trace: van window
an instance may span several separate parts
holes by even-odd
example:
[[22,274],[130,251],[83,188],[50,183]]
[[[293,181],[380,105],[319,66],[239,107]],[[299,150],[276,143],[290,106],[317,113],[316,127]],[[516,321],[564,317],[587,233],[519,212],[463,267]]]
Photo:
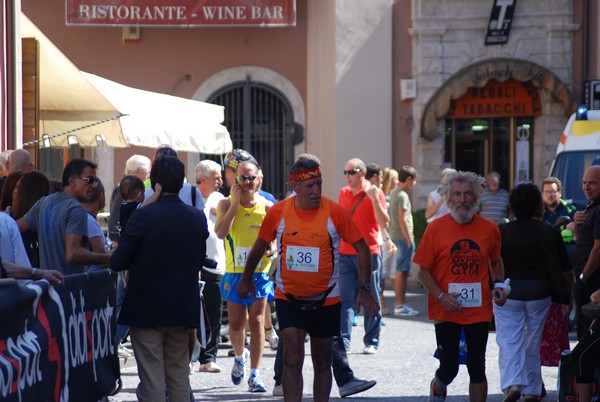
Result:
[[581,185],[584,169],[592,165],[600,165],[600,150],[593,151],[577,151],[563,152],[557,155],[551,175],[560,179],[563,185],[562,194],[562,198],[567,201],[571,202],[580,210],[584,210],[588,202],[581,189]]

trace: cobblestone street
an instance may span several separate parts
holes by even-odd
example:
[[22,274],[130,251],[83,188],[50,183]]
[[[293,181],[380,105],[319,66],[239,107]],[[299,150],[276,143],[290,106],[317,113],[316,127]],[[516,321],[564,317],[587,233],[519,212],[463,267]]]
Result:
[[[426,303],[426,294],[422,288],[412,282],[407,298],[410,305],[421,312],[418,316],[407,318],[384,316],[385,324],[382,330],[380,346],[377,355],[368,355],[362,354],[363,345],[361,341],[364,331],[362,325],[362,315],[359,320],[359,326],[354,328],[350,361],[356,376],[363,379],[374,379],[379,383],[373,388],[363,393],[347,398],[357,401],[385,401],[422,402],[427,399],[430,382],[437,367],[437,360],[432,356],[435,348],[435,337],[433,325],[427,318]],[[193,372],[190,376],[191,385],[197,401],[227,401],[236,402],[256,400],[274,401],[283,399],[272,396],[273,378],[273,369],[275,353],[265,348],[261,372],[270,391],[264,394],[253,394],[248,392],[245,383],[237,387],[231,383],[230,374],[233,358],[227,356],[228,344],[222,345],[217,363],[225,370],[217,374]],[[489,387],[489,402],[500,402],[502,397],[499,385],[498,356],[498,348],[495,341],[495,333],[491,331],[487,349],[487,372]],[[109,400],[123,402],[136,401],[135,390],[138,380],[135,363],[131,358],[122,370],[123,390]],[[468,402],[468,374],[465,366],[461,366],[458,376],[448,388],[448,402]],[[548,394],[544,401],[556,401],[557,368],[543,367],[543,377]],[[308,346],[304,368],[304,401],[312,401],[312,367]],[[330,400],[340,401],[338,390],[334,382]],[[393,291],[386,291],[387,306],[393,306]]]

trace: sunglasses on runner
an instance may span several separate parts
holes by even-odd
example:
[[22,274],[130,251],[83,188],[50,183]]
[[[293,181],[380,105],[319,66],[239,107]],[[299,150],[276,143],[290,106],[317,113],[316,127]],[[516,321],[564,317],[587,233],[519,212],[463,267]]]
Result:
[[248,175],[240,175],[242,176],[237,176],[238,181],[243,182],[248,181],[253,182],[257,177],[258,176]]
[[343,174],[346,175],[350,175],[352,176],[362,171],[363,170],[359,168],[356,168],[348,170],[343,170]]

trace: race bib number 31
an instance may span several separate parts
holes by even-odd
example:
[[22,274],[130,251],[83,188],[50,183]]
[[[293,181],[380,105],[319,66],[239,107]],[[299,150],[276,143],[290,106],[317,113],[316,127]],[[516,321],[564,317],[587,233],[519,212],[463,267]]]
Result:
[[319,264],[319,247],[314,247],[292,246],[287,246],[286,251],[286,265],[289,270],[307,272],[318,272]]
[[482,292],[481,283],[477,282],[478,283],[449,283],[448,288],[448,293],[459,293],[461,294],[456,298],[462,303],[462,307],[482,307]]

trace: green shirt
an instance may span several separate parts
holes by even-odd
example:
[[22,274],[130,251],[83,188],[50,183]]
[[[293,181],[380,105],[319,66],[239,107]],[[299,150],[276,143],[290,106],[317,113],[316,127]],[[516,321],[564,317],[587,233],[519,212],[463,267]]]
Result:
[[400,188],[394,189],[390,195],[390,200],[388,208],[388,212],[390,219],[388,230],[388,233],[393,240],[405,240],[405,237],[401,229],[399,219],[399,211],[403,210],[407,212],[407,222],[411,240],[414,240],[413,227],[413,220],[411,208],[411,203],[408,194]]

